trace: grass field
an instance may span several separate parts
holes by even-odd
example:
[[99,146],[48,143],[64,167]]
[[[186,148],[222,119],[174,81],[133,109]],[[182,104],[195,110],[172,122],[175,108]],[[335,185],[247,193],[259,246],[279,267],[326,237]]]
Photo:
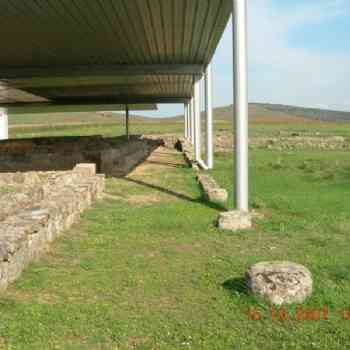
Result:
[[[125,179],[108,179],[106,199],[84,214],[82,222],[69,231],[53,245],[51,253],[29,267],[20,279],[0,297],[0,349],[223,349],[263,350],[286,349],[346,349],[350,347],[350,246],[348,236],[350,228],[350,158],[346,151],[319,151],[279,152],[268,150],[251,151],[251,206],[265,214],[265,219],[258,221],[253,230],[236,234],[218,231],[214,224],[219,212],[225,209],[203,201],[194,174],[183,162],[181,155],[165,149],[159,149],[151,160]],[[242,278],[247,267],[255,262],[282,259],[305,264],[313,272],[315,287],[314,295],[301,307],[305,315],[308,310],[329,310],[328,320],[295,320],[298,310],[294,307],[287,307],[290,320],[274,320],[270,308],[247,294]],[[284,125],[285,130],[318,132],[322,135],[348,135],[350,130],[347,124],[325,124],[316,123]],[[24,130],[20,137],[50,135],[62,132],[67,135],[96,133],[110,135],[120,129],[88,126],[55,130]],[[232,154],[216,154],[216,167],[212,174],[223,187],[229,189],[232,204]],[[155,124],[133,129],[155,133],[181,131],[181,123]],[[255,123],[251,128],[253,135],[273,135],[282,129],[280,124]],[[251,311],[260,314],[261,320],[251,320]],[[230,125],[224,122],[217,129],[229,130]]]
[[[93,114],[92,117],[84,113],[82,114],[75,114],[71,117],[64,115],[58,114],[35,116],[16,116],[10,118],[10,134],[11,138],[27,138],[49,136],[64,136],[94,135],[117,136],[125,134],[125,121],[123,116],[102,116]],[[350,137],[350,123],[342,122],[329,122],[310,120],[289,116],[283,118],[279,115],[271,117],[265,114],[253,114],[250,121],[250,137],[262,137],[275,136],[282,132],[312,133],[321,136],[334,136],[338,135]],[[175,133],[179,135],[183,134],[184,121],[180,117],[161,120],[134,116],[130,117],[130,132],[136,134],[162,134]],[[215,129],[217,133],[232,132],[232,122],[226,110],[221,118],[220,109],[217,109],[215,113],[217,116],[215,123]],[[204,120],[203,122],[203,130],[205,130]]]

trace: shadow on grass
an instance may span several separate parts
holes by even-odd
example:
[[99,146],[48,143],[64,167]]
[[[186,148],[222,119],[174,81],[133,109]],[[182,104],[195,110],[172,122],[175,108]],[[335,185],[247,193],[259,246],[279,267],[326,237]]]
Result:
[[227,209],[222,205],[209,202],[201,198],[198,199],[192,198],[186,195],[176,192],[172,190],[142,181],[129,178],[124,178],[124,180],[138,185],[147,187],[152,189],[166,194],[177,198],[181,200],[186,201],[193,203],[202,204],[207,206],[212,209],[218,210],[219,211],[223,211]]
[[236,293],[247,295],[249,295],[249,292],[246,284],[246,280],[243,278],[234,278],[226,281],[222,284],[223,288],[227,290],[233,294],[238,294]]

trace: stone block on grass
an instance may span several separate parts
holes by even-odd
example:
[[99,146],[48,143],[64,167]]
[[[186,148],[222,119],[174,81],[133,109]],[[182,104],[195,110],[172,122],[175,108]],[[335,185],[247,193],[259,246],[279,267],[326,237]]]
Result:
[[280,306],[286,304],[299,304],[304,302],[306,298],[312,294],[313,282],[311,272],[304,266],[292,262],[282,261],[276,261],[274,262],[260,262],[250,267],[246,273],[246,280],[249,291],[254,295],[273,305]]
[[236,231],[250,229],[252,226],[252,217],[250,213],[249,212],[239,211],[228,211],[230,212],[225,212],[221,213],[219,217],[218,224],[219,229],[224,230],[232,231],[234,232]]
[[197,179],[201,186],[204,192],[205,196],[210,202],[222,204],[226,202],[228,198],[228,194],[226,190],[219,187],[219,186],[213,178],[209,175],[205,175],[201,174],[202,175],[198,175]]

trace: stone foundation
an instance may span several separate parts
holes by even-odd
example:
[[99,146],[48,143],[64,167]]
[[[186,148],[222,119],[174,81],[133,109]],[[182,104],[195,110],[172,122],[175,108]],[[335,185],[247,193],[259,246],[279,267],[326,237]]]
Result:
[[197,180],[200,184],[203,190],[204,196],[205,199],[213,203],[222,204],[226,202],[228,198],[228,194],[226,190],[222,188],[219,187],[219,186],[213,178],[209,175],[204,175],[202,174],[197,176]]
[[58,137],[27,139],[16,139],[4,141],[0,141],[0,172],[15,172],[19,171],[23,172],[34,171],[56,171],[69,170],[74,168],[76,164],[83,163],[92,163],[96,164],[97,172],[105,174],[109,176],[122,177],[126,175],[138,165],[144,161],[153,151],[164,142],[158,139],[149,139],[142,136],[132,136],[129,140],[125,137],[107,138],[100,136],[90,136],[88,137]]
[[199,170],[199,167],[195,159],[194,151],[194,147],[187,140],[183,139],[177,139],[177,140],[174,145],[175,148],[179,151],[183,153],[186,163],[195,170]]
[[[282,133],[280,136],[272,137],[250,137],[249,144],[250,149],[261,149],[281,151],[294,151],[307,149],[316,150],[350,150],[350,139],[340,136],[313,136],[302,133],[295,133],[291,135]],[[215,149],[219,152],[232,152],[234,147],[234,137],[230,134],[226,133],[217,135],[215,139]]]
[[12,174],[0,174],[0,290],[4,290],[9,284],[17,279],[28,264],[37,258],[48,249],[50,243],[65,230],[69,228],[80,219],[80,214],[102,196],[105,184],[104,175],[96,175],[95,164],[87,165],[78,165],[73,171],[49,172],[36,172]]

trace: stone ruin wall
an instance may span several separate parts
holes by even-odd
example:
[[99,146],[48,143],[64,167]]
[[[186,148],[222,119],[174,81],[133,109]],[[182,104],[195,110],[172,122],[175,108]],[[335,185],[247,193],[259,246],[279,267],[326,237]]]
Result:
[[[149,156],[163,141],[156,139],[148,139],[139,136],[128,139],[124,137],[112,138],[105,138],[98,136],[91,137],[66,137],[46,138],[0,141],[0,291],[6,290],[7,286],[18,278],[29,263],[42,255],[59,235],[79,220],[80,214],[102,196],[105,184],[105,176],[121,177],[126,175]],[[106,175],[97,175],[98,172]]]
[[163,141],[156,139],[149,139],[142,136],[132,136],[129,140],[125,137],[107,138],[100,136],[89,136],[85,137],[59,137],[24,139],[16,139],[4,141],[0,141],[0,172],[55,171],[69,170],[74,168],[75,165],[81,163],[92,163],[96,164],[97,172],[105,174],[108,177],[121,177],[127,174],[138,165],[144,161]]
[[[286,136],[282,135],[278,137],[250,137],[249,144],[250,149],[263,149],[281,151],[287,150],[288,151],[294,151],[306,149],[319,150],[350,150],[350,139],[340,136],[302,136],[298,134],[292,136]],[[220,152],[231,152],[233,147],[233,136],[228,134],[219,134],[215,139],[215,149]]]
[[9,284],[17,279],[30,262],[38,258],[61,233],[69,228],[80,219],[80,214],[102,196],[105,184],[105,175],[96,175],[96,168],[94,164],[80,164],[70,171],[47,172],[9,173],[0,173],[0,291],[5,290]]

